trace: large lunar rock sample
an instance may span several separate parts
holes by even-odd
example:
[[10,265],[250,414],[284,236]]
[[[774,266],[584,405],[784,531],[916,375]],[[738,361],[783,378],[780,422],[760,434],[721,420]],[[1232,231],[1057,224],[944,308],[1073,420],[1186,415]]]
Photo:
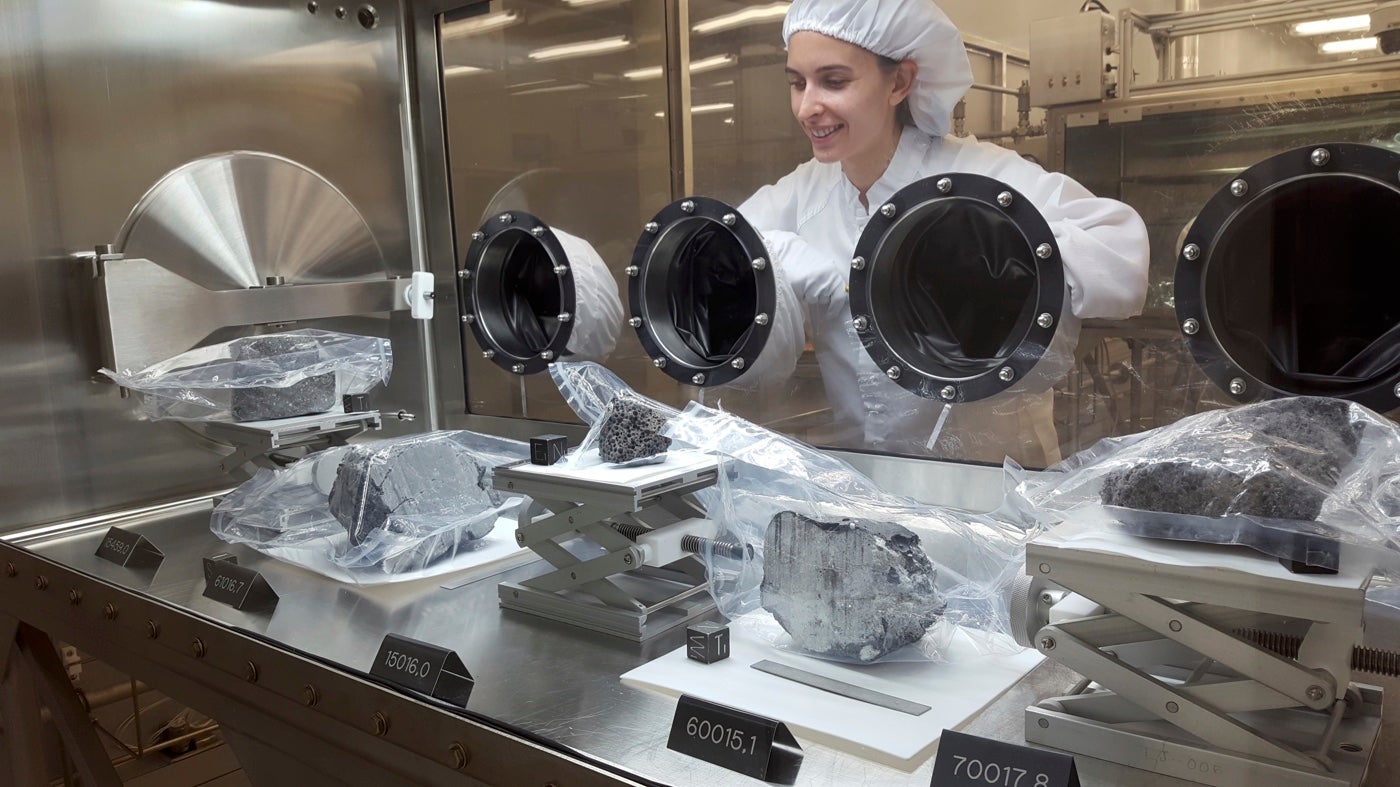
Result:
[[764,578],[761,587],[762,605],[771,612],[799,647],[812,653],[850,662],[871,662],[920,639],[941,614],[944,605],[935,587],[937,570],[921,547],[918,535],[897,524],[859,519],[843,519],[837,522],[814,521],[794,512],[782,512],[772,518],[765,537]]
[[[233,421],[242,422],[283,418],[327,412],[336,404],[336,376],[334,372],[310,376],[289,386],[238,388],[232,390],[231,405]],[[317,343],[311,339],[288,336],[254,337],[234,346],[233,361],[247,362],[250,373],[262,373],[263,369],[286,371],[314,365],[320,360]]]
[[600,428],[599,443],[599,456],[606,462],[617,464],[644,464],[663,461],[672,441],[658,432],[666,426],[666,416],[632,397],[623,395],[615,398],[609,405]]
[[411,558],[397,561],[408,570],[427,564],[460,546],[483,538],[495,527],[495,517],[479,515],[501,504],[504,498],[490,486],[491,465],[478,460],[475,453],[443,432],[382,445],[353,447],[339,466],[329,497],[330,512],[345,527],[352,545],[359,546],[373,537],[381,544],[409,543],[416,539],[425,539],[411,554]]
[[1355,457],[1362,433],[1351,421],[1348,402],[1334,399],[1305,397],[1277,400],[1249,406],[1223,414],[1219,422],[1197,435],[1187,433],[1172,445],[1171,454],[1145,458],[1105,475],[1099,497],[1104,504],[1143,510],[1214,517],[1237,515],[1308,521],[1316,519],[1330,492],[1336,487],[1343,468]]

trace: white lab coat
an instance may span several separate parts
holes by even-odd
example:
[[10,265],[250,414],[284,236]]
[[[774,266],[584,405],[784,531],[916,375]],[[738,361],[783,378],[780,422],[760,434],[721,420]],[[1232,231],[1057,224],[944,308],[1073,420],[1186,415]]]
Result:
[[[851,257],[870,214],[837,163],[825,164],[812,159],[772,185],[761,188],[738,209],[765,236],[809,313],[825,388],[833,409],[836,443],[903,453],[933,453],[960,459],[1000,462],[1007,454],[1031,466],[1057,460],[1050,393],[999,396],[984,402],[953,405],[936,446],[928,445],[943,404],[920,399],[884,377],[861,346],[850,325],[847,289]],[[1007,149],[968,138],[932,137],[912,126],[906,128],[885,174],[867,191],[867,203],[876,209],[901,188],[934,174],[964,172],[984,175],[1006,182],[1037,206],[1051,227],[1065,264],[1070,310],[1075,318],[1120,319],[1139,314],[1145,300],[1149,254],[1146,227],[1134,209],[1118,201],[1098,198],[1066,175],[1048,172]]]

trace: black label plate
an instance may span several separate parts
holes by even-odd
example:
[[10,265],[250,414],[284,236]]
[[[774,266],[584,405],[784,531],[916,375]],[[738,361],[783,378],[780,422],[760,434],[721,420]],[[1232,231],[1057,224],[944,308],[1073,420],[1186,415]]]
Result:
[[95,553],[96,556],[127,568],[140,569],[157,569],[163,561],[164,554],[143,536],[112,526],[107,532]]
[[402,636],[390,634],[385,637],[370,669],[370,674],[400,686],[466,708],[475,680],[454,651]]
[[241,611],[254,612],[272,612],[279,600],[278,594],[256,570],[239,566],[235,557],[229,554],[203,558],[206,586],[203,593],[205,597],[231,606]]
[[1080,787],[1074,759],[1071,755],[991,740],[944,729],[940,740],[931,787],[1060,787]]
[[791,784],[795,781],[803,756],[799,745],[783,723],[719,704],[683,695],[678,703],[668,741],[668,748],[754,778],[784,784]]

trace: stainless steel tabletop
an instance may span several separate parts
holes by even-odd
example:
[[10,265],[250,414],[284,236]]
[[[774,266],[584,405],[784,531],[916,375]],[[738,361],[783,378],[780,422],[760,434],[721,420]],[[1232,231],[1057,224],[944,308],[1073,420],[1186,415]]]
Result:
[[[165,561],[154,574],[125,569],[93,556],[109,522],[13,538],[12,542],[82,572],[149,595],[226,625],[260,633],[273,642],[366,672],[385,634],[395,633],[454,649],[478,680],[468,708],[619,765],[655,781],[682,786],[757,782],[665,748],[676,700],[622,684],[619,675],[682,644],[681,630],[642,645],[498,608],[497,584],[505,580],[519,581],[547,571],[548,565],[525,554],[515,566],[379,586],[347,585],[218,540],[209,530],[210,501],[199,501],[117,522],[125,528],[143,534],[166,554]],[[908,774],[799,738],[805,755],[797,785],[929,785],[932,759]],[[1065,693],[1079,678],[1064,667],[1044,663],[971,722],[965,731],[1005,741],[1023,742],[1023,708],[1042,698]],[[245,614],[204,597],[203,556],[232,552],[242,565],[259,570],[280,595],[281,601],[272,615]],[[1079,767],[1083,785],[1180,785],[1184,782],[1081,757]],[[1395,748],[1380,747],[1367,784],[1390,784],[1400,757]]]

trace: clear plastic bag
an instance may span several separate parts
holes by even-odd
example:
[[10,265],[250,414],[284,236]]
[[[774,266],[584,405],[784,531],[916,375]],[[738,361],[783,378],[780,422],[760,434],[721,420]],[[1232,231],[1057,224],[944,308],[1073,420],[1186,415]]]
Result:
[[246,545],[277,558],[340,579],[369,584],[428,576],[434,567],[453,568],[456,557],[501,545],[508,554],[517,549],[509,533],[493,534],[496,522],[522,500],[491,489],[491,470],[497,466],[529,457],[527,444],[461,430],[422,434],[322,451],[280,470],[262,470],[223,499],[211,516],[211,530],[224,541]]
[[140,396],[142,416],[152,420],[221,421],[255,421],[328,412],[340,406],[342,395],[366,393],[377,384],[386,383],[392,371],[392,347],[387,339],[309,329],[245,337],[222,343],[196,348],[138,371],[101,369],[101,373]]
[[1012,491],[1013,503],[1044,524],[1089,515],[1143,536],[1217,544],[1243,545],[1273,556],[1320,569],[1336,569],[1341,544],[1351,545],[1387,575],[1400,576],[1400,426],[1354,403],[1321,397],[1296,397],[1198,414],[1161,428],[1128,437],[1105,440],[1038,476],[1021,478]]
[[[670,414],[664,433],[677,445],[713,453],[722,458],[718,484],[695,495],[719,526],[719,534],[705,554],[711,592],[724,615],[770,633],[773,644],[832,659],[864,664],[876,660],[941,660],[952,636],[974,637],[985,653],[1017,650],[1009,635],[1008,586],[1024,568],[1024,545],[1036,533],[996,517],[930,506],[882,491],[874,482],[837,458],[733,415],[692,403],[681,414],[653,402],[656,411]],[[770,525],[777,517],[787,517],[788,546],[802,545],[845,520],[861,520],[860,533],[838,532],[871,558],[839,566],[802,565],[836,582],[843,573],[894,569],[900,576],[891,594],[881,595],[871,582],[851,583],[851,597],[830,596],[831,606],[799,624],[791,612],[779,614],[800,639],[771,626],[763,607],[781,608],[770,585],[765,605],[765,553],[771,546]],[[588,364],[554,364],[555,376],[566,398],[586,421],[599,422],[607,402],[619,396],[640,398],[609,372]],[[926,633],[900,648],[897,639],[882,638],[868,649],[852,643],[815,642],[810,634],[838,619],[866,632],[880,629],[882,605],[896,596],[903,611],[899,621],[909,639],[921,629]],[[831,559],[846,559],[838,544],[827,549]],[[869,613],[869,621],[854,613],[861,603]],[[868,590],[876,595],[855,598]]]

